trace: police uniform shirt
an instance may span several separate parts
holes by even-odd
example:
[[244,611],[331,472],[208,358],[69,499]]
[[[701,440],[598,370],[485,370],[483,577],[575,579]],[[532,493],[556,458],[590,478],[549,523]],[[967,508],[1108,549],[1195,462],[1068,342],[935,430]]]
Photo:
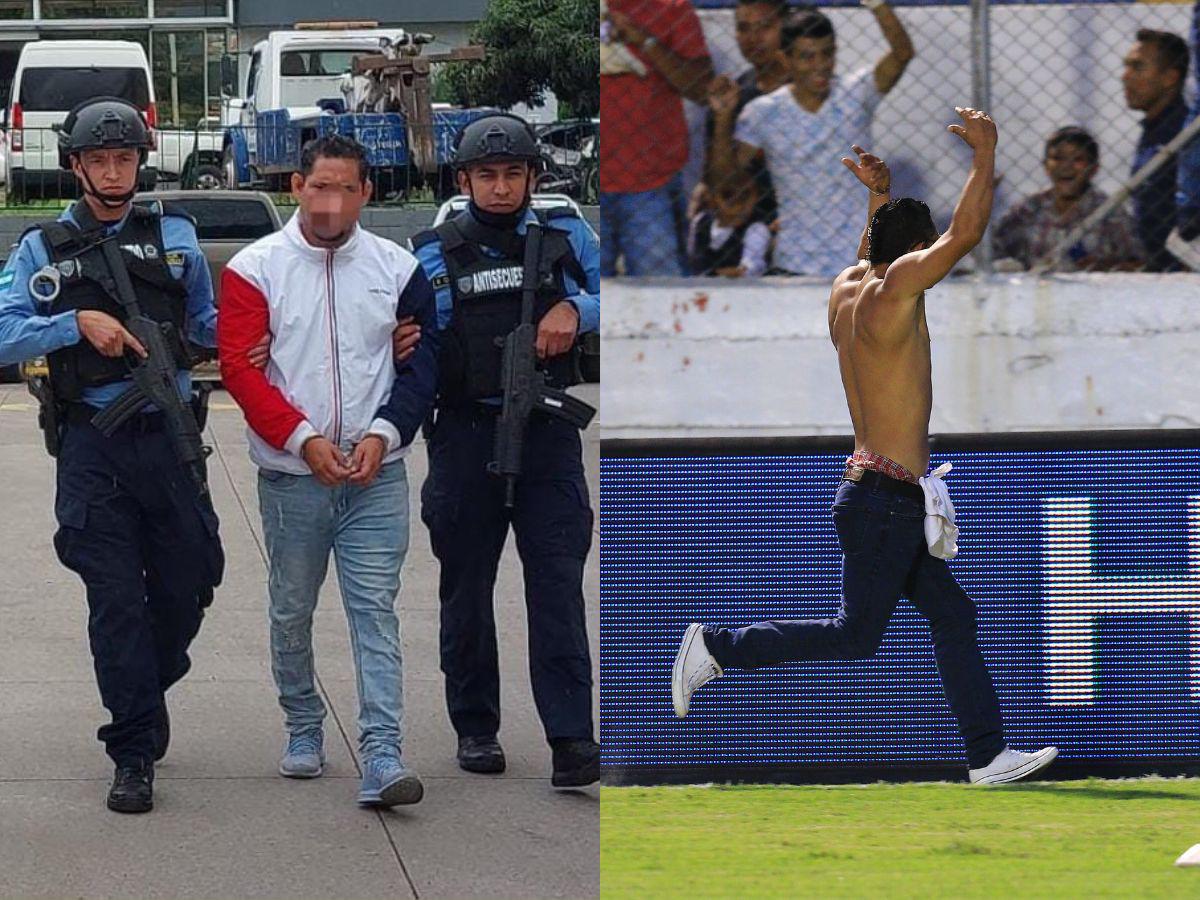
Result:
[[[584,220],[574,216],[564,216],[549,220],[547,227],[566,232],[571,247],[586,276],[587,284],[579,285],[569,273],[563,273],[567,297],[575,306],[579,313],[579,334],[598,330],[600,323],[600,281],[598,241]],[[453,302],[441,241],[433,241],[416,249],[415,253],[435,290],[438,329],[443,330],[449,327],[452,318]],[[538,220],[533,210],[527,210],[524,219],[517,227],[518,234],[525,234],[528,222]],[[484,253],[498,258],[503,254],[488,247],[482,247]],[[521,272],[517,271],[514,287],[520,287]]]
[[[75,310],[48,316],[49,302],[36,298],[30,291],[29,282],[32,275],[49,263],[49,256],[42,233],[33,231],[26,234],[0,273],[0,365],[14,364],[41,356],[85,340],[79,330]],[[200,248],[193,223],[184,217],[167,214],[160,220],[166,262],[172,276],[181,282],[187,291],[186,305],[187,337],[192,344],[209,348],[216,347],[216,315],[210,271]],[[122,393],[128,384],[119,382],[85,389],[82,400],[101,409]],[[180,369],[177,379],[181,395],[190,396],[190,374]],[[125,224],[125,217],[106,227],[105,234],[118,232]],[[75,223],[73,203],[58,219]]]

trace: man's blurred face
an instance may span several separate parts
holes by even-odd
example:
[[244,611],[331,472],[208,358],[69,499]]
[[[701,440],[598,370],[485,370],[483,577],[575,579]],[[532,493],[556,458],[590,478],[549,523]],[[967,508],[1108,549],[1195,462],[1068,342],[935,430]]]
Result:
[[133,148],[115,148],[111,149],[90,149],[71,157],[72,169],[79,178],[85,173],[96,191],[102,195],[119,196],[133,190],[136,184],[139,165],[139,151]]
[[1048,149],[1044,163],[1044,168],[1051,181],[1051,189],[1056,199],[1065,200],[1073,200],[1079,198],[1087,189],[1098,168],[1097,164],[1091,161],[1085,150],[1076,144],[1064,141]]
[[357,222],[362,208],[371,195],[371,182],[361,180],[358,161],[350,158],[317,157],[308,177],[296,172],[292,176],[292,192],[299,204],[299,213],[310,237],[324,245],[335,246],[346,240]]
[[1165,96],[1171,95],[1180,89],[1180,80],[1178,71],[1161,66],[1157,49],[1154,45],[1142,42],[1136,42],[1125,58],[1122,79],[1125,97],[1128,107],[1133,110],[1142,111],[1152,108]]
[[523,161],[496,161],[469,165],[458,173],[459,190],[470,197],[482,211],[501,215],[515,212],[523,206],[531,189],[531,176],[529,164]]
[[834,34],[821,38],[812,38],[802,37],[794,39],[789,49],[788,54],[793,83],[804,92],[824,98],[830,92],[836,59],[836,42]]
[[737,6],[735,10],[735,30],[738,47],[744,58],[756,69],[763,68],[779,55],[782,23],[777,7],[767,3],[750,3]]

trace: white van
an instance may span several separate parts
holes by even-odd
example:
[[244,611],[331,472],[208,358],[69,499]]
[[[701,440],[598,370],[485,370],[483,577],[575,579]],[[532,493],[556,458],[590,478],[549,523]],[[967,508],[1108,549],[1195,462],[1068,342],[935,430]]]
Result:
[[[98,96],[114,96],[126,99],[142,110],[152,129],[157,119],[150,67],[143,47],[137,42],[96,40],[92,41],[32,41],[22,47],[4,120],[9,132],[8,178],[10,198],[20,201],[30,198],[75,196],[78,192],[74,175],[60,168],[57,134],[52,128],[63,123],[69,111],[80,102]],[[152,149],[138,185],[143,189],[152,189],[157,179],[158,153]]]

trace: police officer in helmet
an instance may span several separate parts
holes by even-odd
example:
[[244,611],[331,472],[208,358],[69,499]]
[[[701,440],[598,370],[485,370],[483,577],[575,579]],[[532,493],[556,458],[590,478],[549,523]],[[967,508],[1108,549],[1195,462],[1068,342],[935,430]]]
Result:
[[134,206],[131,202],[152,138],[138,108],[121,99],[104,97],[84,102],[71,111],[60,130],[60,161],[78,177],[83,195],[57,219],[28,229],[0,275],[0,358],[6,365],[46,355],[50,385],[40,399],[48,449],[57,455],[56,550],[62,563],[80,576],[86,588],[89,636],[101,699],[113,718],[97,733],[116,769],[106,805],[114,811],[131,813],[151,810],[154,762],[165,754],[170,733],[165,693],[190,667],[187,651],[224,568],[217,521],[205,488],[180,464],[162,408],[140,408],[105,436],[92,420],[131,389],[131,371],[147,357],[147,348],[126,327],[129,315],[102,244],[115,244],[141,314],[156,323],[164,333],[181,398],[191,404],[191,345],[215,347],[215,314],[210,273],[199,248],[193,221],[179,209]]
[[592,231],[572,210],[532,211],[531,196],[541,157],[532,128],[517,116],[494,114],[472,121],[457,135],[454,158],[458,188],[471,199],[468,208],[442,225],[413,237],[413,247],[436,291],[441,342],[438,398],[432,427],[428,431],[429,475],[422,489],[422,515],[440,564],[441,656],[450,718],[459,738],[458,761],[463,770],[482,773],[501,773],[507,764],[497,737],[500,725],[499,678],[493,599],[498,563],[511,526],[522,563],[529,628],[531,678],[535,702],[552,752],[554,787],[578,787],[599,778],[599,748],[593,733],[591,669],[582,585],[593,522],[584,473],[579,429],[567,422],[534,412],[525,430],[522,467],[509,508],[504,480],[489,474],[500,407],[502,342],[521,320],[524,246],[531,229],[541,227],[542,241],[534,318],[538,361],[550,385],[564,387],[579,381],[577,337],[599,328],[599,246]]

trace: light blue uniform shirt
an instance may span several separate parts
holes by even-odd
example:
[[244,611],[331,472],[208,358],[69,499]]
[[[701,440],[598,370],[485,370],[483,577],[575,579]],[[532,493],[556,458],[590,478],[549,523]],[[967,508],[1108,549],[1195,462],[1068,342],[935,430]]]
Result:
[[[31,276],[49,263],[49,253],[41,232],[34,231],[25,235],[0,272],[0,365],[9,365],[36,358],[75,344],[82,339],[74,310],[50,316],[48,302],[37,298],[28,287]],[[186,290],[186,336],[193,344],[211,348],[216,346],[216,315],[211,278],[207,263],[200,249],[194,227],[188,219],[168,214],[162,217],[162,237],[171,275],[182,283]],[[129,387],[127,380],[85,389],[82,400],[102,409]],[[183,397],[190,396],[191,381],[187,370],[180,370],[176,379]],[[73,204],[58,217],[60,221],[75,222]],[[124,218],[105,228],[106,235],[114,233],[126,224]]]
[[[565,232],[576,258],[586,274],[586,284],[579,285],[569,273],[563,273],[567,299],[572,301],[579,311],[579,333],[598,331],[600,323],[600,291],[599,244],[594,234],[583,219],[564,216],[548,220],[548,227]],[[442,244],[438,241],[433,241],[418,248],[415,253],[431,283],[436,285],[443,282],[447,271]],[[451,288],[444,284],[435,291],[439,330],[445,330],[450,324],[453,308]],[[536,214],[530,209],[517,229],[519,234],[525,234],[527,222],[536,221]],[[483,245],[480,250],[485,254],[499,259],[503,254]]]

